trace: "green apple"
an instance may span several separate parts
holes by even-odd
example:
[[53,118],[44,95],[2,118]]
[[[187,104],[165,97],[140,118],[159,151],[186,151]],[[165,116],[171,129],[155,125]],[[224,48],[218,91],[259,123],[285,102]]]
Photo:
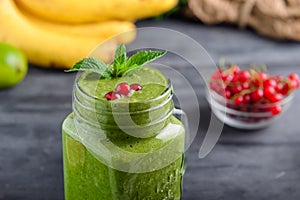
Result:
[[11,87],[16,85],[22,81],[26,74],[28,69],[28,65],[27,60],[25,56],[20,50],[15,47],[8,44],[2,43],[0,43],[0,89],[7,88]]

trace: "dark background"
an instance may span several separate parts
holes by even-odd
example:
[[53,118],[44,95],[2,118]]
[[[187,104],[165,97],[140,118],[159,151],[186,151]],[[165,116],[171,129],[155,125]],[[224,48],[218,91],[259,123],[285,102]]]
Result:
[[[243,131],[225,126],[221,138],[213,150],[206,158],[199,160],[198,153],[202,139],[207,127],[211,113],[208,105],[204,98],[204,85],[197,82],[198,77],[187,67],[175,62],[173,67],[185,73],[198,89],[201,116],[199,133],[188,152],[188,165],[184,180],[184,199],[201,199],[206,200],[219,199],[238,200],[242,199],[251,200],[255,199],[278,200],[300,199],[300,128],[299,121],[300,105],[300,93],[297,91],[292,107],[279,119],[268,128],[255,131]],[[68,74],[61,71],[41,69],[31,66],[27,76],[21,84],[14,88],[8,90],[0,91],[0,199],[63,199],[63,179],[61,137],[61,125],[65,116],[71,112],[72,88],[75,74]],[[223,57],[230,61],[246,66],[252,63],[265,63],[268,67],[270,73],[285,75],[291,72],[300,73],[300,43],[285,41],[277,41],[259,36],[250,30],[240,30],[234,27],[226,26],[205,26],[198,22],[192,22],[175,19],[165,19],[160,21],[150,20],[142,21],[137,23],[138,27],[153,26],[163,27],[177,30],[190,36],[202,45],[217,63]],[[184,92],[184,88],[178,88],[179,93]],[[180,44],[176,44],[180,48]]]

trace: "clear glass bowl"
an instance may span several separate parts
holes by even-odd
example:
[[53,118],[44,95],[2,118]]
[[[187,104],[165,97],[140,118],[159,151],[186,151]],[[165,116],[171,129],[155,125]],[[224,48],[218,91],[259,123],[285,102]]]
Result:
[[[207,88],[206,93],[206,98],[211,107],[214,114],[222,121],[226,124],[233,127],[243,129],[256,129],[263,128],[269,125],[277,118],[285,112],[291,104],[294,95],[290,94],[279,102],[270,104],[245,104],[237,106],[233,101],[225,98],[214,91]],[[280,106],[282,110],[279,114],[274,115],[271,110],[275,106]]]

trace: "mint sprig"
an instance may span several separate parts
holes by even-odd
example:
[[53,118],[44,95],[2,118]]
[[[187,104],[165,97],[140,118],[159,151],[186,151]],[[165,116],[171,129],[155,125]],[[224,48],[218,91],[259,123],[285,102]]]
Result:
[[100,60],[96,58],[86,58],[78,62],[70,69],[64,72],[81,71],[90,71],[101,74],[101,78],[107,79],[111,79],[115,77],[130,76],[136,73],[141,67],[150,62],[166,54],[166,51],[140,51],[134,54],[128,59],[126,52],[126,48],[124,44],[121,44],[116,50],[113,62],[110,64],[106,64]]
[[98,59],[94,58],[90,57],[92,58],[86,58],[76,63],[71,69],[67,70],[65,70],[65,72],[82,71],[90,71],[95,72],[101,74],[103,78],[110,79],[112,78],[112,73],[111,69],[107,67],[107,64]]
[[112,75],[115,77],[117,77],[121,75],[123,70],[126,70],[127,57],[126,52],[126,48],[124,44],[121,44],[117,49],[115,53],[114,60],[113,59]]

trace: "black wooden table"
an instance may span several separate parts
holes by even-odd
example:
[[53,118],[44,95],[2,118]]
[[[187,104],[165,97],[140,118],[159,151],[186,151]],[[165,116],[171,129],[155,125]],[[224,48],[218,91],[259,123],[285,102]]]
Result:
[[[300,105],[300,91],[296,94],[292,108],[268,128],[255,131],[243,131],[225,126],[219,141],[211,153],[203,159],[198,159],[198,153],[211,113],[208,105],[204,98],[204,84],[198,84],[201,117],[199,133],[188,152],[188,165],[184,181],[184,199],[201,199],[205,200],[216,199],[240,200],[245,199],[249,200],[258,199],[275,200],[300,199],[300,128],[299,122]],[[75,74],[67,74],[57,70],[47,70],[34,67],[30,67],[28,74],[24,81],[18,86],[9,90],[0,91],[0,199],[63,199],[63,179],[61,137],[61,124],[65,116],[71,112],[71,94]],[[161,21],[148,20],[137,23],[138,27],[154,26],[170,28],[185,33],[201,44],[209,53],[216,62],[223,57],[230,61],[243,65],[248,65],[252,63],[264,63],[268,65],[270,73],[286,75],[290,72],[300,73],[300,44],[293,42],[279,42],[259,36],[250,30],[239,30],[233,27],[223,26],[205,26],[200,23],[184,21],[173,19],[166,19]],[[198,77],[191,71],[170,60],[173,66],[181,70],[192,81]],[[180,88],[179,93],[184,92],[184,88]]]

